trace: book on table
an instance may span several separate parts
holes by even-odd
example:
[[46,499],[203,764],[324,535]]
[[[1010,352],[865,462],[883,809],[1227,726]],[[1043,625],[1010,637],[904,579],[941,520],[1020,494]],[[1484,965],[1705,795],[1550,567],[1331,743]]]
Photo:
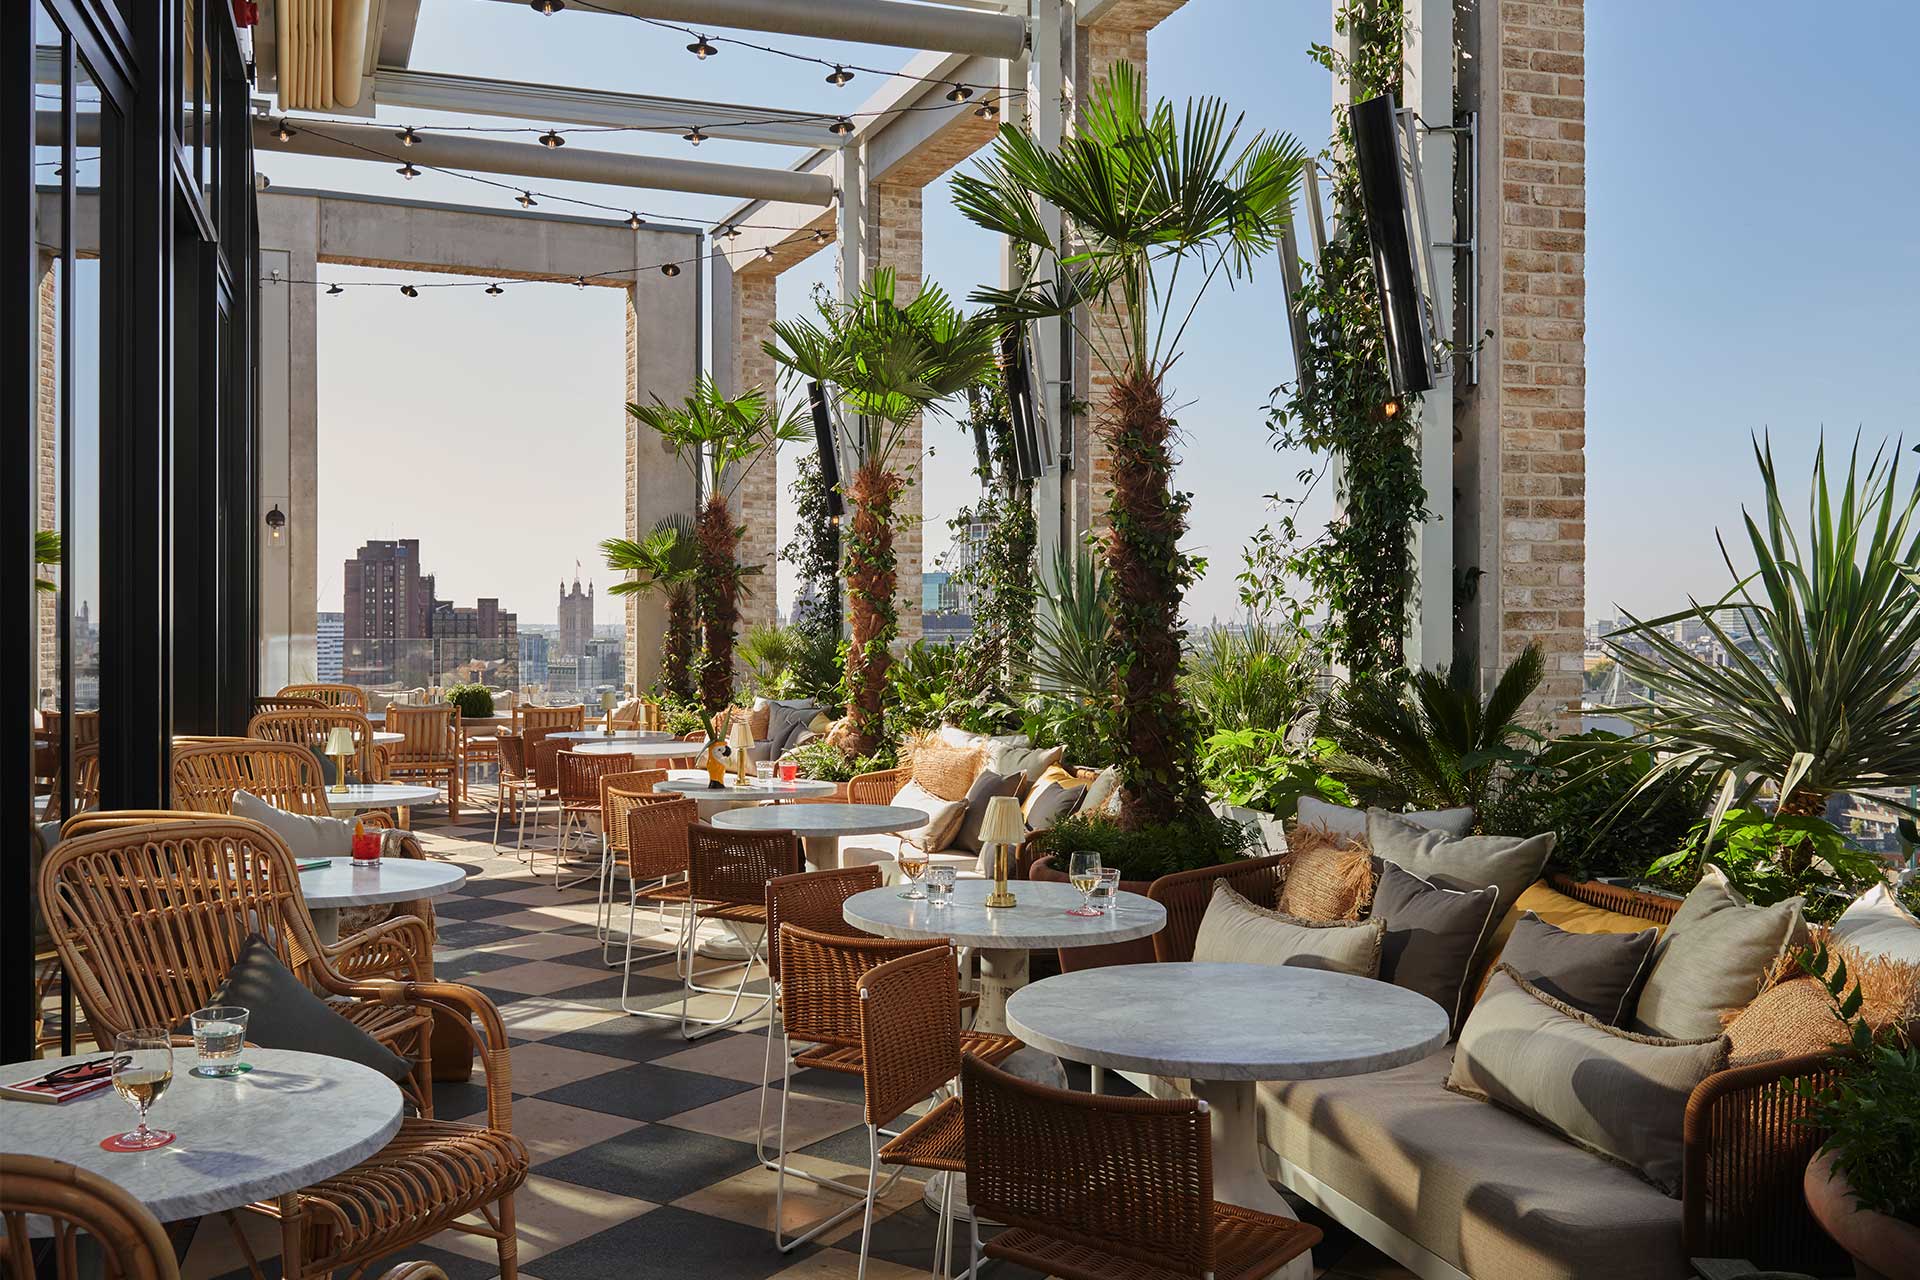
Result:
[[0,1099],[50,1104],[57,1104],[84,1097],[111,1086],[114,1056],[108,1055],[96,1059],[68,1065],[43,1074],[0,1087]]

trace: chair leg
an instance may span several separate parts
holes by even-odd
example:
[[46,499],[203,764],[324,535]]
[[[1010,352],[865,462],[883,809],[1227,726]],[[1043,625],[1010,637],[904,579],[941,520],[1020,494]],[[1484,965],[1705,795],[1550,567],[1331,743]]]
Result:
[[1104,1093],[1104,1067],[1093,1064],[1090,1068],[1090,1094],[1099,1095]]
[[499,1280],[517,1280],[517,1233],[513,1193],[508,1193],[498,1201],[498,1226],[500,1233],[498,1244]]
[[[681,1006],[682,1038],[692,1041],[733,1025],[752,1014],[740,1014],[739,1010],[754,968],[760,957],[758,942],[749,941],[741,930],[732,922],[727,921],[728,928],[748,951],[747,957],[739,963],[741,975],[738,985],[730,992],[699,987],[692,980],[692,958],[688,962],[689,975],[684,985]],[[711,1019],[688,1018],[687,1009],[691,995],[697,992],[733,996],[727,1014]],[[764,1007],[771,1005],[772,996],[770,990],[759,1006]]]

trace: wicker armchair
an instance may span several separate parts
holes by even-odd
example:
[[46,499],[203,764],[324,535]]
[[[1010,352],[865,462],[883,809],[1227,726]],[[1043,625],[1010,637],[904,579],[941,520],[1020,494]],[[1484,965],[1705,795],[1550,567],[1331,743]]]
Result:
[[336,727],[348,727],[352,733],[356,752],[348,770],[363,782],[386,781],[381,758],[373,743],[371,726],[363,713],[351,707],[323,707],[261,712],[253,716],[248,725],[247,737],[294,744],[319,752],[324,752],[330,730]]
[[296,710],[304,708],[321,707],[330,705],[316,698],[303,697],[260,696],[254,699],[254,709],[256,713],[265,711],[284,710]]
[[[971,1057],[961,1070],[966,1187],[975,1212],[1009,1227],[985,1246],[986,1255],[1067,1280],[1167,1280],[1181,1276],[1239,1280],[1268,1276],[1318,1243],[1322,1232],[1305,1224],[1214,1200],[1210,1124],[1205,1103],[1187,1099],[1113,1098],[1073,1093],[1020,1079]],[[972,1253],[976,1266],[981,1248],[976,1225]]]
[[288,685],[281,688],[276,696],[283,698],[311,699],[327,706],[356,709],[364,714],[369,708],[364,690],[356,686],[338,683],[302,683]]
[[446,787],[449,821],[458,822],[462,771],[461,742],[462,730],[460,709],[453,705],[403,706],[396,704],[388,708],[384,722],[387,732],[403,734],[403,742],[388,745],[385,776],[391,780],[409,779]]
[[[681,1006],[681,1025],[683,1037],[691,1040],[724,1028],[771,1005],[771,991],[746,1014],[740,1014],[741,1002],[761,956],[767,920],[764,887],[778,876],[798,874],[805,866],[800,840],[789,832],[758,832],[723,829],[697,822],[689,828],[688,885],[694,920],[721,922],[748,952],[745,961],[722,963],[702,975],[696,973],[697,948],[691,935],[688,939]],[[687,1004],[695,992],[733,997],[728,1013],[711,1019],[690,1018]],[[701,985],[699,979],[734,968],[740,971],[739,983],[731,989]]]
[[1284,872],[1285,854],[1235,860],[1224,864],[1171,874],[1152,881],[1146,895],[1163,906],[1167,913],[1166,927],[1152,937],[1153,959],[1159,963],[1192,960],[1194,944],[1217,881],[1225,880],[1234,890],[1255,904],[1269,908],[1275,907]]
[[903,767],[857,775],[848,784],[847,803],[884,805],[892,802],[893,798],[912,778],[911,767]]
[[516,704],[513,714],[513,727],[515,731],[524,734],[531,730],[543,729],[565,731],[579,731],[585,728],[585,704],[574,704],[552,707],[545,707]]
[[250,1208],[281,1223],[282,1275],[299,1280],[349,1271],[453,1227],[495,1240],[502,1277],[517,1275],[513,1193],[525,1181],[530,1162],[525,1146],[511,1132],[509,1045],[494,1004],[473,988],[443,982],[351,981],[328,964],[300,898],[293,858],[267,829],[242,820],[201,816],[190,820],[104,829],[64,841],[48,855],[40,874],[41,901],[61,958],[97,1037],[139,1026],[175,1026],[214,992],[251,933],[269,936],[283,963],[357,1025],[385,1043],[415,1041],[424,1069],[427,1025],[435,1009],[453,1013],[479,1048],[488,1088],[485,1125],[435,1121],[424,1104],[383,1150],[356,1168]]

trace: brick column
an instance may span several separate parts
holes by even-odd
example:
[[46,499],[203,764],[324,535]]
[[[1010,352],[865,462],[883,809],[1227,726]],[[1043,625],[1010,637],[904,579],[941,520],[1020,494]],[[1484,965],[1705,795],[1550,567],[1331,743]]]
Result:
[[[38,303],[36,501],[36,531],[59,529],[66,532],[58,512],[57,436],[58,432],[57,298],[51,253],[38,254]],[[36,677],[37,706],[50,707],[59,697],[58,609],[65,603],[64,596],[36,590],[37,654]],[[38,576],[58,580],[58,568],[38,569]]]
[[[1585,299],[1584,0],[1501,0],[1479,14],[1474,79],[1463,76],[1463,95],[1483,112],[1479,164],[1482,260],[1478,272],[1483,321],[1494,331],[1482,352],[1480,384],[1463,402],[1462,431],[1471,444],[1465,450],[1479,509],[1463,525],[1463,564],[1485,571],[1465,639],[1489,679],[1533,642],[1547,654],[1547,674],[1532,711],[1539,720],[1575,721],[1582,683],[1585,611]],[[1497,74],[1497,93],[1484,81]]]
[[[896,299],[903,304],[918,294],[923,280],[922,239],[922,186],[916,181],[884,181],[871,184],[867,204],[867,259],[873,269],[892,268],[896,275]],[[893,453],[893,467],[908,481],[896,508],[896,579],[895,600],[901,639],[910,641],[922,636],[923,514],[923,421],[916,414]]]
[[[762,566],[762,572],[750,582],[750,592],[739,601],[742,635],[750,626],[775,624],[778,613],[777,578],[779,473],[777,456],[760,457],[734,494],[736,517],[745,528],[736,553],[740,564]],[[776,317],[776,273],[750,265],[736,268],[731,277],[732,302],[731,311],[733,361],[731,394],[738,396],[756,388],[773,397],[778,391],[778,367],[762,346]]]

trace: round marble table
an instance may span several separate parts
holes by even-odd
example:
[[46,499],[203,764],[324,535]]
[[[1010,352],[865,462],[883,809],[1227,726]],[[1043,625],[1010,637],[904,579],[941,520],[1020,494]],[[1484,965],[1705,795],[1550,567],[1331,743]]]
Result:
[[603,728],[595,728],[546,734],[546,740],[617,742],[662,742],[675,740],[673,735],[660,731],[625,729],[616,729],[612,735],[608,735]]
[[[52,1157],[79,1166],[126,1189],[164,1222],[191,1219],[274,1197],[310,1185],[356,1165],[383,1148],[401,1126],[403,1099],[395,1083],[369,1068],[330,1056],[252,1047],[242,1057],[253,1069],[241,1076],[217,1080],[193,1076],[194,1050],[176,1047],[173,1083],[151,1113],[152,1126],[177,1133],[169,1145],[142,1153],[110,1153],[99,1148],[100,1139],[133,1128],[136,1113],[111,1088],[59,1106],[0,1101],[0,1151]],[[0,1078],[10,1082],[104,1055],[88,1054],[0,1066]]]
[[602,735],[594,734],[587,740],[575,740],[563,749],[581,754],[598,755],[632,755],[637,766],[648,767],[662,760],[699,757],[705,749],[704,744],[673,739],[646,741],[615,738],[609,741]]
[[453,891],[466,880],[466,872],[457,864],[444,861],[385,856],[373,865],[356,865],[351,857],[327,858],[328,866],[299,872],[301,891],[322,941],[330,944],[338,941],[338,918],[340,909],[437,897]]
[[387,783],[349,783],[344,791],[328,787],[325,792],[329,808],[334,814],[349,813],[361,810],[394,808],[397,812],[399,825],[403,830],[410,827],[409,807],[416,804],[432,803],[440,799],[442,794],[436,787],[409,784]]
[[710,789],[706,775],[701,772],[672,778],[655,784],[652,790],[682,795],[695,801],[702,821],[714,821],[719,814],[734,810],[764,805],[776,805],[801,799],[832,795],[836,789],[835,784],[800,778],[791,783],[750,781],[742,786],[730,777],[727,784],[719,790]]
[[[715,815],[712,825],[732,829],[760,831],[788,831],[800,836],[807,861],[819,870],[839,868],[839,839],[844,836],[896,833],[919,829],[931,820],[926,812],[904,806],[837,803],[736,809]],[[889,892],[897,898],[897,890],[874,890],[869,893]],[[813,783],[831,792],[833,784]]]
[[371,735],[372,741],[377,745],[391,745],[403,742],[405,738],[404,733],[381,731],[374,731]]
[[1012,996],[1005,1009],[1008,1030],[1026,1043],[1077,1062],[1191,1080],[1192,1094],[1210,1104],[1215,1197],[1241,1207],[1294,1216],[1264,1175],[1258,1144],[1257,1081],[1323,1079],[1386,1070],[1422,1059],[1447,1043],[1447,1013],[1423,995],[1380,981],[1307,968],[1231,963],[1158,963],[1097,968],[1050,977]]

